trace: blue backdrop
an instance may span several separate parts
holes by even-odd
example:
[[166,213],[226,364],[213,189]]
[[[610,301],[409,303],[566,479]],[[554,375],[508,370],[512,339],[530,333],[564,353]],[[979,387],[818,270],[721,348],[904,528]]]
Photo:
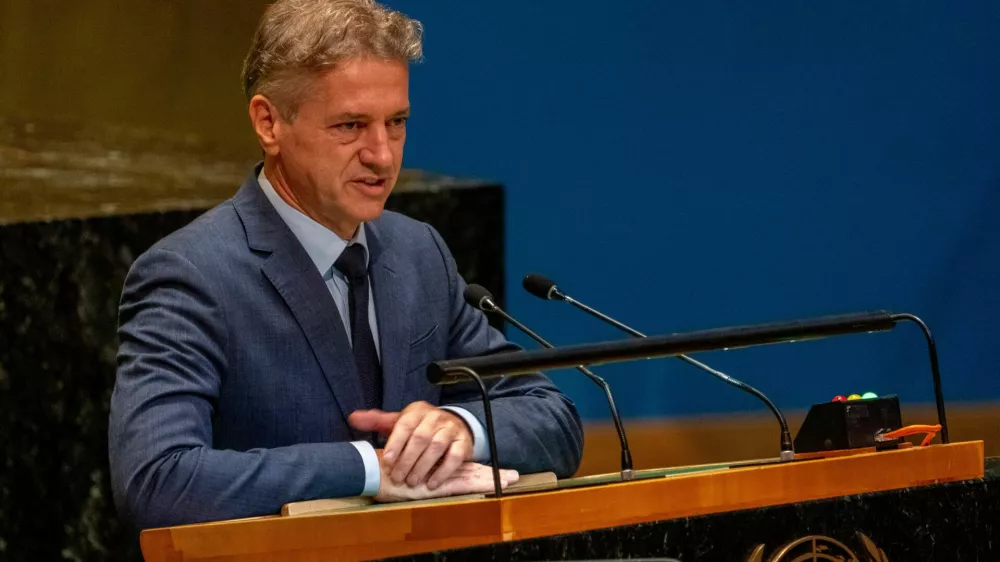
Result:
[[[520,290],[521,275],[534,270],[548,274],[567,292],[652,334],[878,308],[912,312],[928,321],[939,341],[948,400],[1000,399],[1000,103],[1000,4],[994,1],[760,2],[434,1],[390,0],[390,4],[426,24],[425,62],[412,70],[411,99],[414,108],[405,165],[503,181],[508,197],[507,250],[509,309],[560,345],[619,336],[564,305],[539,301]],[[916,328],[906,324],[894,332],[701,355],[702,359],[762,389],[784,408],[800,407],[852,392],[898,393],[908,403],[933,400],[924,343]],[[664,416],[760,409],[755,401],[678,361],[664,360],[602,367],[626,416]],[[607,417],[599,392],[569,370],[551,374],[591,419]]]

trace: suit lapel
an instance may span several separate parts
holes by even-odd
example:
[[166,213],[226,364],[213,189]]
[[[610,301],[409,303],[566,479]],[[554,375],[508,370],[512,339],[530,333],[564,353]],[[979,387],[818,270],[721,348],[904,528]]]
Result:
[[275,252],[262,268],[263,272],[286,302],[302,329],[333,393],[345,416],[364,407],[360,380],[348,340],[335,304],[326,285],[312,262],[302,249],[302,256],[298,256],[293,252]]
[[323,279],[311,259],[271,205],[257,182],[258,166],[233,200],[247,233],[248,243],[253,250],[271,253],[262,266],[262,272],[280,294],[300,326],[345,417],[354,411],[363,408],[362,389],[350,345],[335,304]]
[[366,235],[370,251],[370,274],[378,327],[383,378],[383,410],[392,412],[399,411],[405,406],[404,399],[406,382],[404,378],[409,357],[410,313],[412,309],[407,301],[402,280],[392,266],[399,262],[386,244],[385,235],[374,222],[366,224]]

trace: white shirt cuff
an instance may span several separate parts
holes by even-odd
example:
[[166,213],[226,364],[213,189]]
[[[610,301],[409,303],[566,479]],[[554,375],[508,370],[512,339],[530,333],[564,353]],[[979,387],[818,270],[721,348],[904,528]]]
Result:
[[455,406],[442,406],[441,409],[447,410],[461,417],[471,431],[473,438],[473,455],[471,461],[479,463],[486,463],[490,461],[489,446],[486,432],[482,423],[470,412],[463,408]]
[[366,496],[376,496],[379,490],[381,470],[379,460],[374,448],[369,442],[365,441],[350,442],[358,451],[362,458],[365,471],[365,481],[364,488],[361,495]]

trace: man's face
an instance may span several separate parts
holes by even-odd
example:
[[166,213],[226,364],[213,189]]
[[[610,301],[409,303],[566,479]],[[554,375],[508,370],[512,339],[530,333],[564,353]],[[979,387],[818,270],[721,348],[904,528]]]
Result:
[[409,107],[408,94],[408,68],[406,62],[369,58],[358,58],[344,62],[318,76],[301,103],[296,116],[290,123],[278,118],[274,128],[275,145],[272,149],[289,195],[303,212],[347,239],[353,235],[359,223],[378,217],[397,180],[401,167]]

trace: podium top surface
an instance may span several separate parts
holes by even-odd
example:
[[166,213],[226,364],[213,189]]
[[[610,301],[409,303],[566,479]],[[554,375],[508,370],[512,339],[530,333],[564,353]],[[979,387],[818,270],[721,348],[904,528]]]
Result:
[[147,530],[141,534],[142,551],[147,562],[202,560],[352,560],[398,556],[731,511],[980,478],[984,475],[983,442],[976,441],[785,463],[748,465],[691,472],[675,471],[663,477],[620,483],[570,488],[493,499],[377,506],[367,509],[290,517],[271,516]]

